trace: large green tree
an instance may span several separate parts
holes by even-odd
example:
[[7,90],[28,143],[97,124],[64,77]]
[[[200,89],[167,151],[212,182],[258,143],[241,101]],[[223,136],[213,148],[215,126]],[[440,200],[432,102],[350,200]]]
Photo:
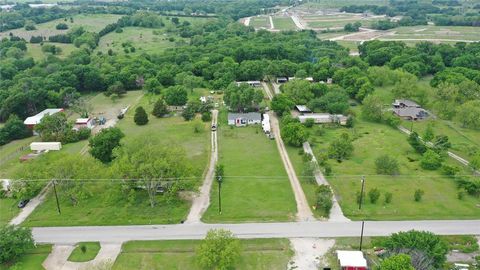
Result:
[[164,97],[167,104],[173,106],[182,106],[186,104],[188,99],[188,91],[184,86],[176,85],[178,86],[173,86],[166,89],[165,92]]
[[108,128],[104,129],[94,137],[90,138],[89,142],[90,150],[90,154],[97,159],[105,163],[112,161],[113,157],[112,153],[114,148],[120,146],[120,141],[124,136],[123,132],[118,128]]
[[353,145],[347,133],[343,133],[341,136],[336,139],[329,145],[328,150],[328,156],[333,159],[340,161],[350,158],[353,153],[354,149]]
[[292,122],[285,124],[282,125],[281,130],[281,134],[282,138],[285,142],[286,143],[290,145],[299,147],[300,146],[306,141],[308,137],[308,133],[306,130],[305,126],[300,123],[301,122],[292,121]]
[[32,235],[31,229],[9,225],[3,225],[0,229],[0,264],[13,261],[19,257],[23,254],[29,249],[34,248],[34,241]]
[[239,240],[229,231],[222,229],[215,229],[207,232],[206,238],[204,239],[196,252],[198,264],[204,269],[221,270],[226,270],[233,269],[240,256],[240,249],[241,249]]
[[256,109],[263,98],[263,94],[261,90],[252,87],[246,84],[240,84],[238,87],[236,84],[232,83],[225,89],[224,94],[224,100],[227,105],[233,110],[238,112],[242,112],[247,111],[251,109]]

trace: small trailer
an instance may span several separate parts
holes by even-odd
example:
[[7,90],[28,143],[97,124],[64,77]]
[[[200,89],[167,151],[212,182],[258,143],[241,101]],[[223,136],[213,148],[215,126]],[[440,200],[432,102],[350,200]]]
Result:
[[30,149],[33,151],[39,152],[46,151],[56,151],[61,150],[62,147],[61,142],[32,142],[30,145]]

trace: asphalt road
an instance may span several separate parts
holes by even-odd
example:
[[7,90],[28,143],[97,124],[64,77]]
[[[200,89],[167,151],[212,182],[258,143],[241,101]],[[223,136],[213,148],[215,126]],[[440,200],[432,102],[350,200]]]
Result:
[[[231,230],[238,238],[293,238],[316,237],[345,237],[360,236],[361,222],[329,222],[313,221],[308,222],[264,223],[224,224],[206,224],[202,223],[167,225],[114,226],[63,227],[51,227],[33,228],[33,235],[36,242],[41,243],[66,244],[89,241],[97,241],[109,243],[115,243],[133,240],[161,240],[184,239],[203,239],[208,229],[221,228]],[[445,221],[365,221],[364,236],[385,236],[395,232],[414,229],[419,230],[425,230],[442,235],[461,235],[465,234],[480,235],[480,220],[455,220]]]

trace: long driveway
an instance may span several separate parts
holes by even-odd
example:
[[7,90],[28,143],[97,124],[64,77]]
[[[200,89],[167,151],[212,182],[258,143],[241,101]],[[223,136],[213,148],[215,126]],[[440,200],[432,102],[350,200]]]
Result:
[[[63,227],[53,227],[33,228],[33,235],[36,242],[41,243],[66,244],[88,241],[98,241],[106,243],[115,243],[133,240],[158,240],[181,239],[203,239],[209,229],[223,228],[231,231],[240,238],[292,238],[315,237],[354,237],[360,235],[361,227],[361,222],[328,222],[314,221],[312,222],[261,223],[227,224],[208,224],[200,223],[169,225],[114,226]],[[440,235],[480,235],[480,220],[465,220],[461,221],[455,220],[447,221],[371,221],[365,222],[364,236],[385,236],[400,231],[405,231],[413,229],[430,231]]]

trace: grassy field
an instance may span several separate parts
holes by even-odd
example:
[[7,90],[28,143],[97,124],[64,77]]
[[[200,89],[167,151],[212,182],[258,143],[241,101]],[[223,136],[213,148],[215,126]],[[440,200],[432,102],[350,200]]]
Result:
[[[68,261],[75,262],[85,262],[93,260],[97,255],[100,249],[100,243],[98,242],[79,242],[68,258]],[[85,252],[82,251],[82,247],[85,247]]]
[[10,198],[3,198],[1,199],[0,200],[0,225],[6,224],[14,217],[18,214],[20,210],[17,206],[18,202],[18,200]]
[[[196,269],[200,269],[196,263],[195,251],[201,242],[198,240],[178,240],[174,241],[138,241],[128,242],[123,245],[122,250],[113,267],[114,270],[140,269],[188,269],[192,270]],[[288,239],[253,239],[249,240],[240,240],[242,249],[241,256],[234,269],[242,270],[253,269],[258,270],[263,269],[267,270],[272,269],[285,269],[289,260],[293,256]]]
[[297,30],[297,28],[291,17],[273,17],[273,20],[274,28],[280,30]]
[[303,10],[309,10],[317,8],[319,9],[328,8],[339,8],[344,6],[353,5],[360,5],[364,4],[373,5],[387,5],[388,7],[388,1],[382,0],[360,0],[362,1],[354,0],[323,0],[319,1],[313,2],[308,2],[297,7],[296,8],[296,9]]
[[74,16],[73,17],[73,22],[72,24],[68,18],[66,21],[62,18],[48,22],[35,25],[38,30],[27,31],[22,28],[1,32],[0,33],[0,38],[7,37],[10,32],[15,35],[23,38],[29,41],[31,36],[43,36],[48,38],[50,36],[67,32],[68,30],[58,30],[55,28],[58,23],[66,23],[70,29],[77,26],[82,26],[85,30],[93,32],[98,32],[102,29],[108,24],[116,22],[122,15],[108,14],[79,14]]
[[340,19],[332,18],[327,18],[319,17],[323,19],[311,19],[307,20],[308,26],[314,28],[343,28],[346,24],[351,23],[360,22],[363,26],[367,27],[371,25],[371,23],[379,19],[369,18],[363,19],[356,16],[352,16],[351,18]]
[[47,257],[50,253],[53,245],[38,245],[37,247],[31,250],[27,251],[25,255],[24,255],[17,261],[13,265],[9,266],[0,264],[0,270],[18,269],[27,270],[44,270],[42,263]]
[[[342,128],[336,129],[327,129],[324,135],[315,138],[314,150],[316,154],[326,150],[330,142],[344,132],[350,133],[350,137],[358,137],[353,143],[355,149],[352,158],[340,163],[332,160],[328,161],[332,165],[333,175],[327,178],[338,196],[344,213],[349,217],[356,220],[362,219],[377,220],[432,219],[460,219],[479,218],[480,214],[477,206],[480,202],[480,199],[469,196],[462,200],[457,199],[457,189],[453,180],[442,176],[438,171],[427,171],[420,168],[419,161],[420,156],[414,152],[406,140],[406,136],[399,131],[384,125],[359,120],[354,129],[350,130]],[[374,163],[376,158],[383,154],[387,154],[397,159],[400,170],[400,175],[394,177],[381,175],[377,175]],[[356,193],[361,190],[361,175],[366,175],[366,192],[375,187],[381,191],[382,196],[377,204],[373,204],[367,201],[360,212],[356,200]],[[424,190],[425,194],[421,202],[415,202],[412,195],[416,189]],[[385,192],[393,193],[393,201],[389,204],[384,204],[384,197]],[[455,161],[447,159],[446,164],[457,165]]]
[[476,27],[460,26],[443,26],[424,25],[420,26],[402,27],[393,29],[394,35],[387,35],[380,37],[383,39],[441,39],[464,40],[476,41],[480,40],[480,36],[478,34],[478,30]]
[[250,27],[251,26],[255,28],[264,28],[268,29],[270,28],[270,24],[269,17],[265,16],[258,16],[254,17],[251,17],[250,23]]
[[219,162],[225,166],[225,177],[222,186],[222,214],[218,214],[218,190],[216,182],[213,186],[211,194],[211,204],[202,219],[206,222],[235,222],[258,221],[286,221],[294,219],[296,208],[295,202],[291,187],[276,146],[275,141],[269,140],[263,133],[260,126],[232,128],[226,125],[226,115],[222,112],[219,124],[220,128],[218,132],[219,148]]
[[[43,52],[40,44],[35,44],[27,43],[27,56],[31,56],[34,60],[38,61],[43,59],[47,56],[51,54]],[[54,43],[46,42],[43,44],[52,44],[56,46],[56,47],[60,47],[62,51],[61,53],[56,55],[56,56],[60,58],[64,58],[70,55],[70,53],[77,49],[73,44]]]

